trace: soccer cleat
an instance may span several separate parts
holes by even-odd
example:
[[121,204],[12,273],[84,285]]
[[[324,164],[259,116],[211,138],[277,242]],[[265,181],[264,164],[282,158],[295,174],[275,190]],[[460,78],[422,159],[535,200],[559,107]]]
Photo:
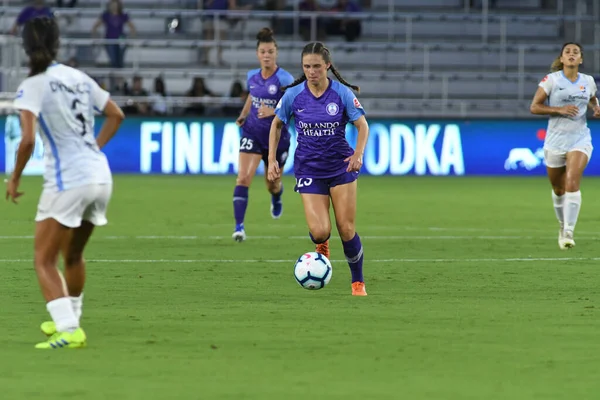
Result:
[[78,328],[73,332],[56,332],[46,341],[39,343],[34,347],[37,349],[49,349],[72,348],[81,348],[86,346],[86,335],[82,328]]
[[233,234],[232,233],[232,237],[235,241],[240,242],[244,241],[246,238],[246,236],[243,223],[241,224],[236,224],[235,230]]
[[562,226],[559,228],[558,237],[558,244],[560,249],[563,250],[567,248],[564,245],[564,232]]
[[283,208],[282,201],[280,200],[276,202],[272,202],[270,209],[271,215],[273,219],[278,219],[282,216]]
[[358,282],[358,281],[352,283],[352,295],[355,296],[367,296],[367,295],[364,282]]
[[565,249],[569,249],[574,247],[575,246],[575,242],[573,238],[573,232],[571,231],[565,231],[564,230],[563,235],[561,240],[559,236],[559,247],[564,250]]
[[46,321],[41,324],[40,328],[43,333],[47,336],[51,336],[55,334],[57,332],[56,329],[56,324],[52,321]]
[[329,241],[330,240],[328,240],[323,243],[319,244],[316,245],[316,252],[323,255],[328,259],[330,258]]

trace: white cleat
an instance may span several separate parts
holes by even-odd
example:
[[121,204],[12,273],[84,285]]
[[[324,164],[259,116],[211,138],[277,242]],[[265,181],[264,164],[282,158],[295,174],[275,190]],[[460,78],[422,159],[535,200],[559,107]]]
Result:
[[562,231],[562,229],[559,233],[559,248],[563,250],[566,250],[574,247],[575,246],[575,242],[573,238],[573,232],[571,231]]
[[238,242],[242,242],[246,239],[246,235],[244,230],[239,230],[241,231],[236,231],[232,234],[232,238],[236,241]]
[[566,249],[564,246],[564,232],[562,227],[560,227],[558,233],[558,243],[559,247],[561,250],[565,250]]

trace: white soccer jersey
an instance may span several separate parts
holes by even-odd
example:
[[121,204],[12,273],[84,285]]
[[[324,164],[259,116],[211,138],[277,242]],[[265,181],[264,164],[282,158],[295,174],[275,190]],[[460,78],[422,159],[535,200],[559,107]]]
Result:
[[111,172],[106,158],[97,145],[94,132],[94,109],[103,110],[109,99],[109,93],[99,87],[97,83],[83,72],[55,62],[45,72],[25,79],[18,88],[14,104],[15,109],[30,111],[37,116],[45,152],[44,189],[61,191],[85,185],[112,183]]
[[569,81],[561,70],[547,75],[538,85],[544,89],[548,97],[548,105],[554,107],[560,107],[568,105],[574,105],[579,108],[579,112],[576,117],[554,116],[550,116],[545,140],[544,147],[548,149],[567,152],[571,150],[575,145],[580,145],[591,144],[591,135],[587,123],[586,114],[589,101],[596,93],[597,87],[593,77],[585,74],[579,73],[578,78],[575,82]]

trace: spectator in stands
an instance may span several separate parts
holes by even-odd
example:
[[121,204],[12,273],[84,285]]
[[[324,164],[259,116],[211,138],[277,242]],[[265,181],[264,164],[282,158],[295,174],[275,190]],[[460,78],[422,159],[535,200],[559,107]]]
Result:
[[[66,5],[67,8],[73,8],[76,6],[77,0],[70,0]],[[57,0],[56,2],[56,6],[57,8],[61,8],[63,7],[65,3],[64,4],[63,0]]]
[[10,33],[14,35],[18,34],[20,28],[28,21],[32,19],[37,17],[41,17],[45,16],[50,18],[54,17],[52,10],[46,5],[44,0],[34,0],[31,5],[26,7],[22,9],[13,25],[10,30]]
[[[353,42],[360,36],[361,30],[361,21],[350,17],[351,18],[332,18],[327,25],[327,33],[331,35],[344,35],[347,42]],[[351,13],[360,12],[361,10],[358,4],[351,0],[338,0],[335,6],[330,10],[336,12],[347,12]]]
[[225,116],[230,117],[237,117],[240,113],[242,106],[246,101],[248,96],[248,92],[244,89],[242,84],[239,80],[235,80],[232,84],[230,90],[229,97],[232,101],[231,103],[227,103],[223,108],[223,112]]
[[[206,88],[204,78],[200,77],[195,77],[193,80],[193,84],[190,90],[186,94],[187,97],[199,98],[212,97],[214,96],[213,92]],[[205,109],[206,108],[203,102],[192,102],[185,110],[184,114],[193,115],[204,115]]]
[[[108,2],[106,11],[103,12],[92,28],[92,35],[96,36],[98,27],[104,24],[105,28],[105,39],[117,39],[125,37],[124,30],[125,25],[127,25],[132,36],[135,36],[136,32],[135,26],[131,21],[128,14],[123,11],[123,6],[120,0],[112,0]],[[115,44],[106,44],[106,49],[110,62],[112,68],[124,68],[124,57],[126,46]]]
[[[300,18],[299,25],[300,33],[304,41],[311,41],[311,30],[312,25],[311,18]],[[302,0],[298,8],[300,11],[315,12],[323,11],[322,9],[316,1],[317,0]],[[317,40],[321,41],[325,41],[325,29],[326,21],[322,18],[318,17],[316,21],[317,36]]]
[[76,69],[79,68],[79,63],[76,57],[70,57],[68,61],[65,63],[66,65]]
[[161,76],[154,79],[154,91],[151,96],[151,100],[152,114],[156,115],[160,115],[164,116],[171,110],[167,102],[167,97],[165,85],[164,81]]
[[128,89],[126,82],[122,76],[115,76],[109,73],[109,80],[108,87],[107,91],[109,91],[113,94],[118,96],[125,95]]
[[[148,103],[144,100],[140,101],[135,99],[129,99],[127,105],[123,109],[126,115],[131,114],[145,115],[149,114],[149,107]],[[131,89],[125,88],[125,94],[129,96],[136,97],[147,97],[148,93],[143,87],[143,79],[139,76],[134,76]]]
[[107,85],[105,80],[100,77],[92,77],[92,78],[102,89],[107,91],[109,90],[109,86]]
[[[271,27],[275,33],[280,33],[278,34],[287,33],[286,26],[292,26],[291,21],[274,16],[271,19]],[[286,0],[266,0],[265,5],[265,10],[272,11],[281,11],[285,10]]]
[[[202,24],[203,28],[203,40],[221,40],[226,39],[227,30],[233,28],[238,21],[237,19],[228,19],[227,15],[223,14],[218,16],[218,26],[215,25],[216,20],[214,15],[210,15],[203,18]],[[199,8],[209,11],[247,10],[252,6],[238,7],[236,0],[199,0]],[[216,61],[217,65],[222,66],[225,64],[222,58],[222,45],[216,44]],[[211,46],[202,49],[202,53],[200,56],[200,63],[207,66],[209,58],[208,55]],[[218,32],[218,36],[214,35]]]
[[[483,0],[470,0],[470,7],[475,8],[479,7],[479,8],[483,7]],[[496,8],[497,6],[497,0],[488,0],[488,7],[491,8]]]

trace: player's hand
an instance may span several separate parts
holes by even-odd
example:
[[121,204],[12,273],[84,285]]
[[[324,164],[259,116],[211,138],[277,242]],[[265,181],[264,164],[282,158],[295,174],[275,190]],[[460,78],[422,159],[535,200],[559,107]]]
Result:
[[349,157],[343,161],[348,162],[347,172],[351,172],[360,171],[361,168],[363,164],[362,156],[355,153],[353,155]]
[[24,194],[24,193],[18,191],[19,183],[20,183],[18,179],[15,179],[11,177],[7,182],[6,197],[7,202],[10,199],[13,203],[17,204],[18,202],[15,200]]
[[568,105],[566,106],[560,107],[559,112],[562,115],[568,117],[573,117],[577,116],[579,112],[579,108],[576,106],[572,105]]
[[594,106],[593,109],[593,116],[596,117],[600,117],[600,106]]
[[260,119],[264,118],[268,118],[274,115],[274,109],[270,107],[264,105],[264,102],[260,102],[262,103],[258,109],[258,118]]
[[269,161],[268,166],[268,170],[267,177],[270,182],[274,182],[281,178],[281,171],[280,169],[277,161]]
[[245,116],[241,116],[241,115],[237,118],[236,123],[236,125],[239,127],[243,126],[245,122],[247,117]]

